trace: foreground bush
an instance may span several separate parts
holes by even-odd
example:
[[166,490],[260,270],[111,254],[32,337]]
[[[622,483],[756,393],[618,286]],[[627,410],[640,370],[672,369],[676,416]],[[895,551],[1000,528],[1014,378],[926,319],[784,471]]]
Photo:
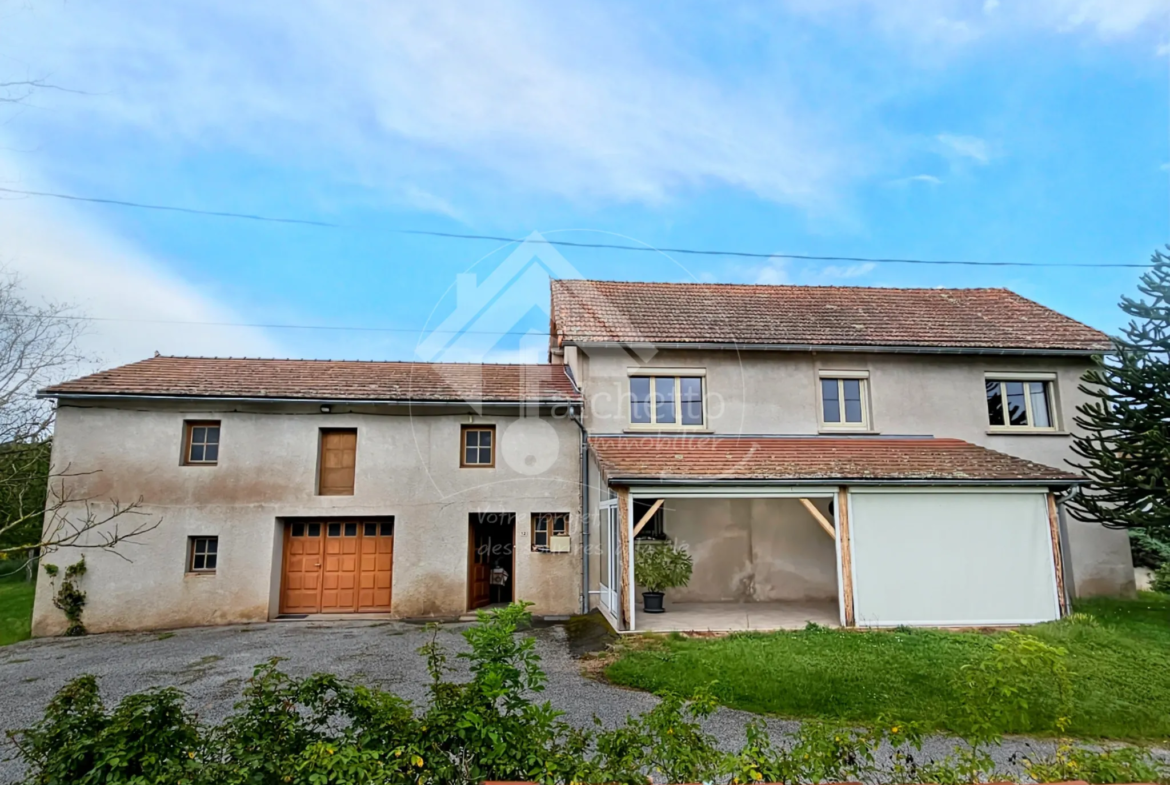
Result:
[[[469,663],[472,678],[465,682],[450,681],[449,655],[434,636],[421,650],[432,678],[429,703],[421,709],[391,694],[320,674],[298,680],[279,671],[275,660],[257,667],[232,715],[218,726],[203,725],[184,709],[182,693],[169,687],[128,696],[111,710],[103,705],[93,676],[76,678],[58,693],[37,725],[10,735],[28,769],[28,785],[330,785],[466,784],[495,779],[549,783],[647,783],[649,775],[658,782],[963,782],[1004,780],[985,751],[999,737],[986,729],[1004,721],[1063,723],[1068,687],[1060,650],[1023,635],[1008,638],[988,659],[961,676],[967,686],[968,746],[945,760],[921,760],[921,729],[892,721],[870,732],[810,723],[782,745],[774,745],[762,723],[749,726],[747,743],[736,753],[721,752],[700,724],[717,706],[705,690],[687,700],[667,694],[654,709],[615,728],[573,729],[548,704],[535,702],[545,683],[533,638],[514,634],[528,616],[521,604],[479,616],[479,624],[463,632],[471,651],[457,655]],[[1170,773],[1145,751],[1129,748],[1100,753],[1065,743],[1054,757],[1024,763],[1035,780],[1084,779],[1094,782],[1169,781]]]

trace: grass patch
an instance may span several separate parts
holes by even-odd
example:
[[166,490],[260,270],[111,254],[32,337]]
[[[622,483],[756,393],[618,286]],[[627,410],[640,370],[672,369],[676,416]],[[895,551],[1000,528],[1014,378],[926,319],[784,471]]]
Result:
[[[754,712],[790,717],[870,723],[882,716],[924,722],[937,729],[950,730],[957,699],[952,683],[960,666],[981,660],[1001,633],[949,632],[925,629],[863,632],[811,628],[806,631],[732,635],[720,638],[644,637],[618,652],[616,660],[605,669],[605,677],[615,683],[656,692],[668,691],[686,695],[714,682],[712,691],[723,705]],[[1025,631],[1050,644],[1066,647],[1073,680],[1074,713],[1070,733],[1081,737],[1135,740],[1164,740],[1170,738],[1170,596],[1143,593],[1138,600],[1093,599],[1077,603],[1075,618],[1030,627]]]
[[31,634],[31,619],[35,584],[20,580],[6,579],[0,581],[0,645],[5,645],[28,639]]

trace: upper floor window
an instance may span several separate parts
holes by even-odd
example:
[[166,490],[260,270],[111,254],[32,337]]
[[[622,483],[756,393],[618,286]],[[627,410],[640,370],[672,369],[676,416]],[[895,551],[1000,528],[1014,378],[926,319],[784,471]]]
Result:
[[331,428],[320,430],[320,448],[318,478],[318,495],[353,495],[355,483],[356,453],[357,429],[337,429]]
[[464,425],[462,431],[461,466],[466,467],[473,467],[490,468],[494,466],[495,444],[495,438],[496,430],[494,425],[476,425],[472,426]]
[[632,425],[660,426],[668,428],[700,428],[705,425],[704,378],[701,372],[692,372],[688,375],[650,375],[637,368],[629,378],[630,392],[630,421]]
[[1055,422],[1052,391],[1053,379],[1040,377],[1030,379],[1018,378],[994,378],[990,376],[985,380],[989,424],[992,428],[1015,429],[1053,429]]
[[844,372],[826,371],[820,373],[821,421],[823,429],[841,429],[866,430],[870,428],[867,400],[867,390],[868,374],[864,372]]
[[189,421],[185,424],[183,463],[189,465],[213,465],[217,463],[220,437],[220,421]]

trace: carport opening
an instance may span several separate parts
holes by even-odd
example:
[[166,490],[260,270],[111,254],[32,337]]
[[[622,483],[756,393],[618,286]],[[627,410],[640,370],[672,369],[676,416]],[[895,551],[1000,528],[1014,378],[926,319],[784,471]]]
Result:
[[665,614],[642,613],[642,587],[635,588],[637,630],[726,631],[730,630],[802,628],[811,622],[825,626],[840,625],[838,559],[833,498],[667,498],[655,509],[656,500],[634,497],[635,563],[642,549],[660,547],[672,541],[688,549],[695,565],[688,586],[666,590]]

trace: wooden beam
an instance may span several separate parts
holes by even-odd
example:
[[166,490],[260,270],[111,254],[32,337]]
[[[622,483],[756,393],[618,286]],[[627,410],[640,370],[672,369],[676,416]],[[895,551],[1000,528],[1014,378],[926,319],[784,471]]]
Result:
[[806,498],[799,498],[800,502],[830,537],[835,539],[837,535],[832,525],[828,520],[810,500]]
[[835,514],[841,559],[841,572],[843,584],[843,592],[845,626],[850,627],[856,626],[854,603],[854,590],[848,501],[849,497],[847,488],[841,487],[838,491],[835,508]]
[[652,506],[636,524],[633,531],[633,535],[635,538],[663,504],[665,499],[658,499]]
[[616,491],[619,514],[619,575],[618,579],[620,610],[619,619],[624,630],[629,630],[632,626],[632,621],[629,617],[630,600],[632,589],[629,583],[630,559],[631,555],[630,550],[631,539],[630,535],[629,490],[625,487],[617,487]]
[[1067,615],[1067,593],[1065,588],[1059,522],[1059,516],[1055,494],[1050,492],[1047,496],[1048,517],[1055,568],[1055,576],[1057,584],[1059,613],[1062,618]]

